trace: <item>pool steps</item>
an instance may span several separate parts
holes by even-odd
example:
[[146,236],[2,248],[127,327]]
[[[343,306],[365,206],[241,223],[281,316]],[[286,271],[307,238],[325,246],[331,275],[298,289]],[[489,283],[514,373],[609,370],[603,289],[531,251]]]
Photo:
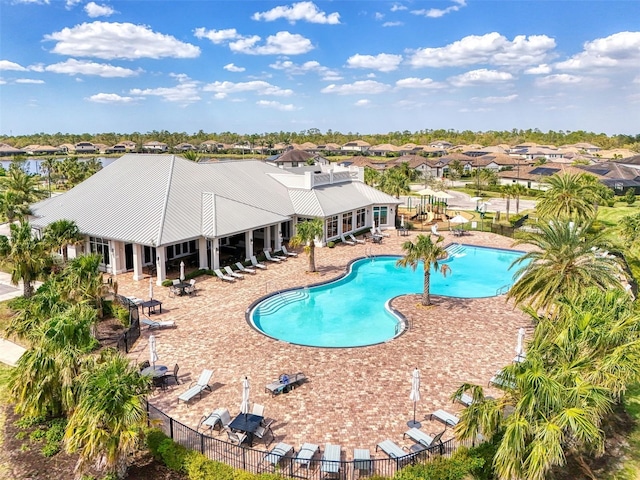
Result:
[[444,249],[448,252],[449,256],[454,257],[456,258],[461,257],[466,255],[465,251],[466,249],[463,245],[455,243]]
[[274,295],[263,304],[258,307],[255,312],[261,316],[265,316],[274,314],[283,307],[288,304],[295,301],[305,300],[309,298],[308,289],[304,288],[305,289],[299,289],[288,291],[278,293]]

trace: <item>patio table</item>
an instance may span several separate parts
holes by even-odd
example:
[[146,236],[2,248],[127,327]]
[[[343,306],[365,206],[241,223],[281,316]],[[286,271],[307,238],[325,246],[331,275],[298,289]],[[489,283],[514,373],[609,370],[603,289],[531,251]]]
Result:
[[229,425],[229,428],[235,431],[239,431],[247,434],[247,438],[249,446],[253,446],[252,445],[254,434],[265,417],[257,415],[251,414],[247,414],[241,413],[235,417]]
[[143,312],[146,307],[148,310],[148,314],[149,316],[154,313],[157,313],[156,311],[156,307],[159,307],[159,312],[160,313],[162,313],[162,302],[158,300],[154,299],[151,299],[151,300],[143,302],[140,304],[142,308]]

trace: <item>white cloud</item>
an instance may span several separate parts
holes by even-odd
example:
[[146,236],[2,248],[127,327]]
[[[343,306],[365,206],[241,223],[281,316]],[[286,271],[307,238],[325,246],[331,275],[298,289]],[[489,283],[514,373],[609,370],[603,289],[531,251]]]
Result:
[[45,66],[42,64],[33,64],[28,67],[29,70],[37,72],[44,72],[45,70]]
[[66,61],[46,66],[44,70],[49,72],[73,75],[81,74],[86,75],[93,75],[108,78],[121,78],[135,76],[139,74],[141,70],[136,71],[122,67],[86,61],[81,61],[74,59],[70,59]]
[[2,78],[0,78],[0,85],[4,85],[7,84],[6,80],[5,80]]
[[392,5],[392,6],[390,9],[391,12],[401,11],[408,10],[408,8],[406,6],[396,3]]
[[352,56],[347,59],[347,64],[349,68],[364,68],[377,70],[381,72],[389,72],[397,69],[402,60],[402,56],[398,55],[381,53],[377,55],[365,55],[357,54]]
[[15,80],[15,83],[22,84],[43,84],[45,83],[43,80],[35,79],[21,78]]
[[365,107],[371,105],[371,100],[367,99],[360,99],[354,103],[354,106],[359,107]]
[[103,16],[107,17],[115,13],[116,13],[114,9],[107,5],[99,5],[92,1],[85,5],[84,9],[88,16],[92,18]]
[[14,3],[21,4],[28,4],[43,5],[47,5],[50,3],[49,0],[14,0]]
[[202,27],[200,27],[195,29],[194,34],[195,37],[200,39],[205,38],[210,40],[215,44],[225,43],[226,42],[242,38],[235,28],[231,29],[215,30],[208,30]]
[[253,14],[252,19],[258,21],[262,20],[267,21],[274,21],[280,19],[284,19],[293,24],[299,21],[305,21],[310,23],[325,24],[340,24],[340,17],[339,13],[335,12],[328,15],[324,12],[319,10],[317,6],[312,1],[305,1],[292,4],[291,6],[279,6],[265,12]]
[[222,68],[228,71],[236,73],[243,72],[246,70],[244,67],[239,67],[234,64],[235,63],[231,63],[226,65]]
[[283,104],[279,102],[275,101],[260,100],[256,102],[257,106],[275,109],[281,111],[293,111],[298,109],[292,104]]
[[391,21],[389,22],[385,22],[381,25],[384,27],[393,27],[400,26],[404,25],[404,23],[400,21]]
[[443,83],[437,82],[429,78],[423,78],[423,79],[412,77],[396,80],[396,87],[400,88],[419,89],[435,89],[447,87]]
[[542,87],[546,87],[558,85],[573,85],[577,84],[582,83],[583,79],[582,77],[573,75],[565,74],[556,74],[536,79],[536,85]]
[[416,10],[411,11],[412,14],[417,15],[424,16],[430,18],[438,18],[443,16],[449,13],[458,11],[461,8],[466,6],[466,0],[453,0],[454,5],[451,6],[444,9],[436,9],[436,8]]
[[92,57],[104,59],[128,59],[151,58],[157,59],[166,57],[177,58],[197,58],[200,54],[200,49],[196,46],[177,40],[175,37],[155,32],[148,27],[129,23],[113,23],[96,21],[91,23],[85,23],[50,34],[45,35],[44,39],[57,42],[51,52],[69,56]]
[[526,69],[524,72],[526,74],[536,75],[543,74],[549,74],[552,70],[552,69],[549,65],[545,64],[540,64],[540,65]]
[[638,76],[637,76],[633,79],[632,83],[639,84],[640,84],[640,75]]
[[384,14],[380,12],[375,12],[374,15],[374,19],[380,21],[385,18],[385,14]]
[[327,67],[323,66],[317,61],[308,61],[301,64],[296,64],[289,60],[279,60],[269,65],[272,69],[284,71],[287,75],[304,75],[308,73],[315,73],[321,76],[323,80],[332,81],[340,80],[341,77],[338,72],[332,70]]
[[[78,4],[82,2],[84,0],[66,0],[65,7],[69,10],[76,6]],[[48,0],[47,1],[46,3],[48,3]]]
[[166,101],[186,105],[194,103],[200,100],[198,89],[198,82],[191,79],[187,76],[183,74],[172,74],[171,76],[178,81],[178,85],[171,87],[165,87],[141,89],[138,88],[129,90],[130,95],[143,96],[155,96],[163,98]]
[[507,72],[502,72],[494,70],[481,69],[471,71],[449,78],[450,83],[457,87],[462,87],[480,85],[492,84],[505,82],[514,79],[513,75]]
[[227,81],[222,82],[218,81],[206,85],[203,89],[203,91],[216,93],[215,97],[220,99],[225,97],[230,94],[244,92],[254,92],[260,95],[283,96],[289,96],[293,94],[293,91],[289,89],[282,89],[267,82],[260,80],[254,80],[256,81],[244,82],[240,82],[236,83]]
[[127,96],[121,96],[117,94],[104,93],[100,93],[91,96],[85,99],[93,103],[112,104],[126,104],[135,102],[137,99],[133,97]]
[[555,67],[561,70],[583,71],[604,68],[619,68],[626,67],[637,68],[640,61],[640,32],[630,32],[626,31],[617,33],[604,38],[600,38],[584,44],[584,50],[565,61],[557,63]]
[[0,71],[27,71],[27,68],[26,68],[22,66],[17,63],[6,60],[0,60]]
[[518,94],[514,94],[506,96],[499,96],[479,97],[475,97],[471,98],[471,101],[479,103],[492,104],[497,104],[510,103],[518,98]]
[[545,35],[534,35],[529,37],[522,35],[517,36],[511,41],[497,32],[493,32],[481,36],[471,35],[443,47],[431,48],[424,48],[416,50],[410,58],[409,63],[415,67],[445,67],[470,65],[484,63],[498,65],[531,65],[543,63],[548,54],[555,46],[555,40]]
[[229,44],[230,49],[237,53],[242,53],[254,55],[297,55],[306,53],[310,51],[314,48],[310,40],[301,35],[284,31],[280,31],[274,35],[270,35],[266,40],[264,45],[255,45],[262,39],[258,36],[253,36],[240,39],[230,43]]
[[384,93],[390,89],[389,85],[371,80],[366,80],[364,81],[357,81],[352,84],[345,84],[339,85],[333,84],[329,85],[321,90],[321,93],[334,93],[340,95],[348,95],[377,94]]

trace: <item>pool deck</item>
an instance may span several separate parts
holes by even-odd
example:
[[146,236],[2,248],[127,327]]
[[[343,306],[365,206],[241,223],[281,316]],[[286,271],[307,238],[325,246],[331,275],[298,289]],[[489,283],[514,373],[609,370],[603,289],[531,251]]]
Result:
[[[532,324],[524,314],[505,302],[504,296],[480,299],[459,299],[432,297],[434,305],[427,308],[420,306],[420,296],[412,295],[398,298],[392,303],[409,321],[410,329],[398,338],[379,345],[347,349],[301,347],[270,339],[254,330],[245,320],[245,311],[249,305],[269,292],[326,281],[344,274],[348,261],[370,254],[401,254],[401,243],[414,238],[418,232],[402,238],[392,231],[382,243],[316,249],[317,274],[306,273],[309,258],[303,253],[280,264],[268,264],[268,269],[231,284],[212,277],[198,277],[198,296],[168,298],[168,288],[154,286],[154,298],[163,301],[163,314],[152,316],[158,320],[175,320],[177,328],[150,331],[144,326],[142,335],[129,355],[133,362],[148,360],[148,339],[150,332],[156,335],[159,363],[171,367],[178,362],[181,384],[153,394],[149,401],[167,414],[195,429],[201,416],[219,407],[227,408],[234,417],[239,411],[242,395],[241,380],[247,375],[251,383],[250,402],[264,404],[266,416],[275,419],[273,429],[277,441],[284,441],[297,449],[305,442],[339,444],[350,460],[354,448],[369,448],[373,454],[377,443],[389,438],[400,445],[411,445],[410,440],[403,441],[402,436],[413,416],[413,404],[409,398],[412,371],[417,366],[421,373],[421,399],[417,405],[417,418],[427,434],[443,431],[442,423],[424,420],[424,416],[438,409],[458,413],[462,407],[451,402],[450,396],[461,383],[468,382],[485,385],[496,370],[511,362],[514,356],[518,329],[522,326],[532,333]],[[462,238],[444,232],[445,243],[463,243],[511,249],[512,239],[488,233],[475,232]],[[293,392],[276,396],[266,393],[264,387],[283,373],[304,372],[309,380]],[[213,369],[212,391],[185,404],[176,399],[205,368]],[[133,281],[131,275],[118,275],[119,294],[148,298],[149,280]],[[488,394],[500,395],[499,389],[487,388]],[[452,436],[450,429],[444,438]]]

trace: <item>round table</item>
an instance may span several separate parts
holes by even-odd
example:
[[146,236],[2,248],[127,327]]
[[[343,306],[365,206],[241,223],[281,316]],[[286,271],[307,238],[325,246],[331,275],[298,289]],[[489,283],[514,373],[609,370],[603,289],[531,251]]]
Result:
[[154,366],[150,366],[143,369],[139,374],[149,376],[156,378],[164,376],[168,371],[168,367],[163,365],[156,365]]

